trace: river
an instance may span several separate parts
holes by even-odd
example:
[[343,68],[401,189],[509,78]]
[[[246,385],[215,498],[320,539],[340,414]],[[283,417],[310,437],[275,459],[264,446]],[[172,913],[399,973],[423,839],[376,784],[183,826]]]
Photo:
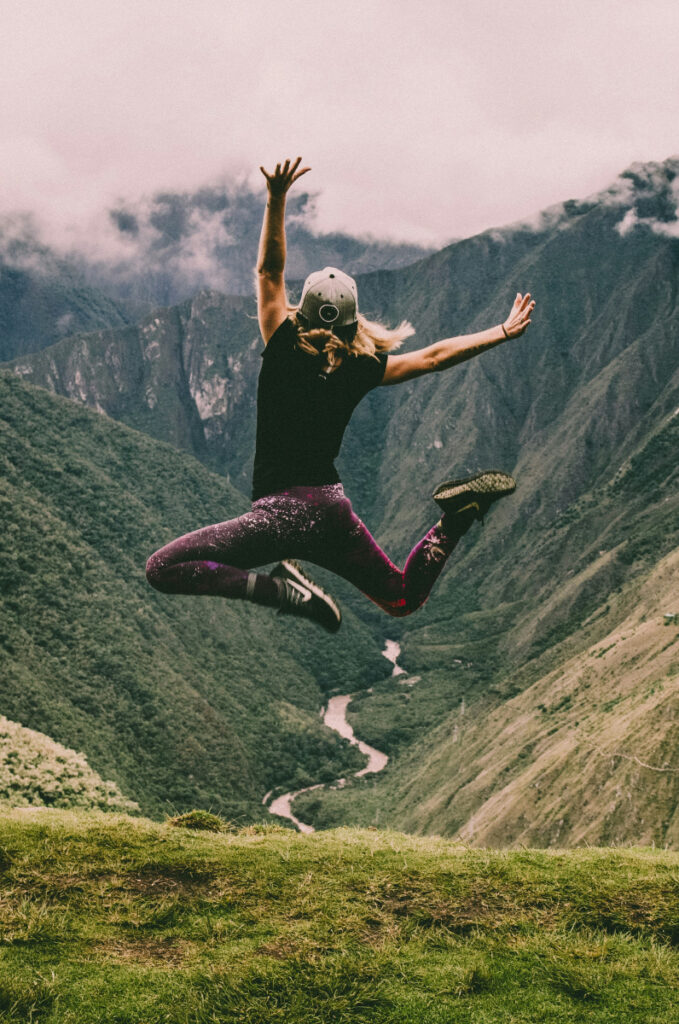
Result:
[[[346,719],[347,710],[354,694],[331,697],[323,715],[323,723],[353,744],[357,745],[360,751],[368,757],[368,764],[362,769],[353,774],[356,778],[382,771],[388,762],[388,755],[373,748],[356,737],[352,727]],[[315,832],[314,827],[301,821],[293,814],[291,806],[295,799],[302,794],[323,787],[325,783],[320,783],[281,795],[268,804],[268,809],[271,814],[288,819],[295,824],[299,831],[306,833]],[[387,640],[382,655],[394,665],[392,676],[405,674],[405,670],[396,663],[400,652],[400,645],[395,641]],[[332,785],[339,788],[346,784],[346,779],[337,779]],[[263,798],[263,803],[267,805],[271,792]]]

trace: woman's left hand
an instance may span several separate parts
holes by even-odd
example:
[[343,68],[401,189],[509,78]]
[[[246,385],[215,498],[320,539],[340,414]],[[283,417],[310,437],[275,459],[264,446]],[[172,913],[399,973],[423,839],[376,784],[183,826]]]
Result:
[[266,180],[269,193],[272,197],[281,197],[285,195],[293,183],[300,177],[309,171],[310,167],[305,167],[298,170],[302,157],[299,157],[291,164],[290,160],[286,160],[283,164],[277,164],[275,169],[272,173],[268,173],[263,167],[259,167]]
[[518,337],[523,334],[531,322],[530,318],[536,304],[531,298],[530,292],[524,295],[517,293],[516,299],[508,317],[504,322],[503,327],[506,334],[510,338]]

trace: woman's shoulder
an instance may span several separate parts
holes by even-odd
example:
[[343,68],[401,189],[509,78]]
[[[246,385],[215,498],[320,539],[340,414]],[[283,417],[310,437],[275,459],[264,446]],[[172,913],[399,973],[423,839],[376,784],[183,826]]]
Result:
[[262,355],[292,348],[297,341],[298,333],[298,329],[295,323],[287,316],[276,329],[271,336],[266,344]]
[[388,356],[387,352],[376,351],[374,355],[364,354],[358,354],[346,360],[353,378],[364,391],[368,391],[380,384],[384,375]]

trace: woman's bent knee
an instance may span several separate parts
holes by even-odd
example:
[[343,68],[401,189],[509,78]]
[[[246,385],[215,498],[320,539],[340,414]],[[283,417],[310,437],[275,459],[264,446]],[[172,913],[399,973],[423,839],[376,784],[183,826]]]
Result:
[[390,601],[379,599],[369,594],[366,594],[374,604],[379,607],[391,617],[400,618],[406,617],[416,610],[416,607],[409,607],[405,598],[399,598],[398,600]]
[[383,605],[385,611],[392,617],[401,618],[407,617],[417,610],[416,608],[410,608],[406,606],[394,608],[390,607],[384,607]]
[[406,597],[399,600],[398,602],[386,603],[379,602],[380,605],[390,616],[400,618],[408,617],[422,607],[425,601],[419,598],[410,598]]
[[149,584],[156,589],[161,589],[161,585],[160,581],[163,564],[158,552],[156,552],[148,558],[146,565],[146,578]]

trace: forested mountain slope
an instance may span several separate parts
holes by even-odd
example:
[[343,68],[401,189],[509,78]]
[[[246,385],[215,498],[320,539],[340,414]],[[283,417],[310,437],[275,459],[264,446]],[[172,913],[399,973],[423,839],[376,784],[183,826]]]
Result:
[[135,803],[126,799],[115,783],[101,779],[91,768],[83,755],[56,742],[38,731],[26,728],[0,715],[0,809],[5,810],[18,807],[41,807],[134,812],[140,810]]
[[246,492],[249,488],[254,424],[256,383],[261,349],[253,300],[204,291],[181,305],[149,314],[139,325],[71,337],[43,351],[13,362],[12,367],[26,380],[82,402],[191,453],[210,466],[230,474],[232,481]]
[[93,770],[113,781],[148,814],[200,805],[244,821],[265,815],[260,799],[278,783],[288,788],[341,774],[364,759],[319,722],[322,689],[347,685],[350,690],[384,674],[386,663],[363,626],[346,612],[351,648],[340,638],[319,634],[309,622],[277,619],[272,611],[218,599],[170,597],[153,592],[143,576],[147,556],[178,533],[242,512],[249,503],[222,478],[211,474],[192,458],[84,408],[22,383],[12,374],[0,373],[0,708],[7,717],[85,754]]
[[34,267],[32,255],[27,265],[23,258],[15,262],[0,254],[0,362],[52,345],[60,339],[81,331],[90,331],[107,326],[120,327],[129,322],[128,315],[121,305],[94,287],[90,286],[76,273],[62,262],[41,255],[39,268]]
[[[397,677],[355,700],[350,718],[357,733],[395,754],[389,768],[375,785],[353,781],[342,791],[316,791],[295,801],[294,814],[321,827],[347,823],[392,825],[410,831],[457,836],[474,846],[568,846],[595,842],[612,845],[641,843],[679,847],[679,717],[677,698],[679,683],[679,620],[667,622],[668,609],[679,612],[679,550],[678,546],[649,571],[637,574],[629,583],[613,590],[565,644],[549,649],[529,667],[531,683],[517,675],[518,693],[504,697],[463,688],[470,664],[449,659],[447,675],[441,670],[418,677]],[[430,708],[437,681],[457,691],[457,706],[425,732],[412,727]],[[404,743],[410,728],[420,739]]]

